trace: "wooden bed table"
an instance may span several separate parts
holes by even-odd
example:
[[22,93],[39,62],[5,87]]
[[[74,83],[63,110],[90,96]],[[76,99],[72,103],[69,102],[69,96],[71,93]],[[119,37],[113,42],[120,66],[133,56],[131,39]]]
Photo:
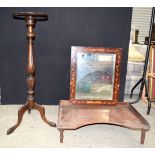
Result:
[[[141,132],[141,144],[144,144],[145,137],[146,131],[150,130],[150,126],[149,124],[141,114],[132,106],[127,103],[123,102],[120,102],[116,105],[93,105],[73,104],[71,100],[62,100],[60,101],[59,110],[58,121],[57,128],[60,132],[60,142],[63,143],[63,134],[64,130],[74,130],[84,126],[95,124],[109,124],[123,127],[128,128],[134,130],[140,130]],[[75,100],[74,103],[76,102]]]

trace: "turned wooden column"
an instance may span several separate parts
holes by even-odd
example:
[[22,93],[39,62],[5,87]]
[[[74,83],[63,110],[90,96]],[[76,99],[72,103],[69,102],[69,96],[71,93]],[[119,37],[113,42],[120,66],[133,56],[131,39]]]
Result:
[[48,19],[48,17],[47,15],[42,13],[26,12],[16,12],[12,14],[15,19],[25,20],[26,25],[27,27],[27,31],[26,35],[28,42],[28,54],[27,73],[27,86],[28,84],[27,99],[26,104],[21,107],[18,111],[18,119],[16,124],[12,127],[8,129],[7,134],[11,134],[20,124],[22,120],[24,113],[28,110],[29,114],[33,108],[34,109],[38,110],[40,114],[43,121],[52,127],[56,127],[56,124],[53,122],[48,121],[45,115],[45,108],[35,102],[35,94],[34,90],[35,84],[35,67],[33,51],[33,43],[35,38],[35,34],[34,30],[36,22],[39,21],[43,21]]
[[35,77],[34,79],[35,73],[35,66],[34,62],[33,49],[33,41],[35,38],[34,28],[35,26],[36,21],[35,20],[32,16],[28,16],[26,19],[27,30],[28,30],[27,34],[26,34],[28,41],[28,56],[27,73],[27,83],[28,87],[27,96],[27,101],[29,104],[29,109],[28,109],[30,113],[30,110],[34,108],[35,99],[34,97],[34,93]]

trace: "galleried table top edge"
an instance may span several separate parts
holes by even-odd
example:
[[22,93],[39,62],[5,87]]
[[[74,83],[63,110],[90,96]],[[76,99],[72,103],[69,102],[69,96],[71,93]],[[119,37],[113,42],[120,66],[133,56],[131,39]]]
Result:
[[58,121],[57,128],[59,129],[70,130],[74,130],[88,125],[99,124],[107,124],[119,126],[135,130],[146,130],[146,131],[150,130],[150,126],[146,119],[131,105],[128,104],[128,102],[120,102],[119,101],[117,105],[90,105],[84,104],[80,105],[78,104],[74,104],[69,100],[60,100],[59,108]]

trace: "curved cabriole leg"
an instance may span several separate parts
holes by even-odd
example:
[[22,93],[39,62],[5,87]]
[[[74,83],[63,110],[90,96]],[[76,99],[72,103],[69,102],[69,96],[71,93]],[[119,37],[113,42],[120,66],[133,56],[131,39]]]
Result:
[[63,132],[64,134],[64,130],[62,129],[58,129],[60,133],[60,143],[63,143],[64,136]]
[[45,115],[45,108],[42,106],[36,103],[34,105],[34,109],[38,110],[40,113],[42,120],[50,126],[52,127],[56,127],[56,124],[53,122],[48,121]]
[[145,138],[146,130],[141,130],[141,144],[144,144]]
[[8,135],[14,132],[14,131],[20,124],[22,120],[23,116],[25,112],[28,108],[28,103],[25,104],[27,105],[23,105],[18,111],[18,120],[16,124],[12,127],[7,130],[7,135]]

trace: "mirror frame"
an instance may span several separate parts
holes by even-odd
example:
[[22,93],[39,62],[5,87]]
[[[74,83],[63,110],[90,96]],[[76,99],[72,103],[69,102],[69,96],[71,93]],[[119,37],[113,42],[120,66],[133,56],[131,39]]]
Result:
[[[120,70],[121,58],[122,48],[113,48],[95,47],[88,47],[72,46],[71,49],[71,63],[70,80],[70,100],[71,100],[73,104],[117,104],[118,102],[119,93],[120,81]],[[115,64],[115,68],[114,73],[115,71],[114,78],[113,95],[112,100],[88,100],[76,99],[76,89],[77,65],[77,53],[95,53],[112,54],[116,54]]]

